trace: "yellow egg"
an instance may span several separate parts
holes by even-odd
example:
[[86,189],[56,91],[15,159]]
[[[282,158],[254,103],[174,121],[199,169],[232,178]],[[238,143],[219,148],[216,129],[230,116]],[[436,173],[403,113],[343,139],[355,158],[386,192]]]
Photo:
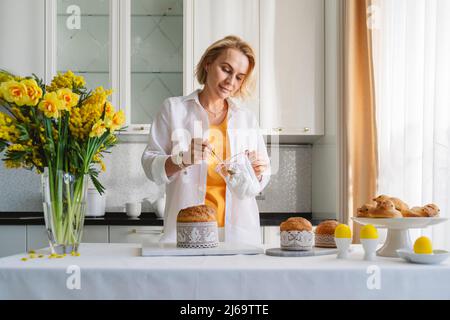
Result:
[[368,224],[364,226],[363,226],[360,231],[360,238],[363,239],[378,239],[378,234],[377,229],[373,226],[374,225]]
[[428,237],[422,236],[417,239],[414,244],[414,252],[417,254],[432,254],[433,252],[432,247],[432,243],[430,239]]
[[351,238],[351,229],[345,224],[340,224],[336,227],[335,232],[335,237],[338,238]]

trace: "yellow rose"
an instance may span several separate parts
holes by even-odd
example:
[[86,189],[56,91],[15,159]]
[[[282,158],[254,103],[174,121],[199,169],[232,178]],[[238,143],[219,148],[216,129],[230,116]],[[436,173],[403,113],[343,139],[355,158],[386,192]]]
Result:
[[14,76],[11,74],[5,71],[1,71],[0,69],[0,83],[11,80],[14,80]]
[[44,112],[45,116],[49,118],[53,117],[55,119],[59,117],[59,110],[61,110],[64,108],[63,101],[59,100],[57,95],[55,92],[45,93],[43,100],[39,103],[38,109]]
[[91,132],[89,133],[89,137],[99,137],[103,135],[106,131],[106,127],[104,121],[100,120],[98,120],[94,125],[92,128]]
[[117,112],[110,118],[106,119],[107,125],[111,132],[112,133],[116,130],[120,128],[121,128],[125,121],[125,116],[123,110],[121,110]]
[[73,93],[70,89],[64,88],[65,89],[61,89],[57,90],[57,95],[59,100],[63,101],[63,110],[71,111],[71,108],[77,105],[79,100],[79,95]]
[[42,98],[42,94],[43,94],[42,90],[34,79],[26,79],[21,81],[21,83],[25,85],[27,90],[27,96],[25,100],[25,104],[31,106],[36,106],[38,103],[40,98]]
[[1,94],[5,100],[11,103],[14,103],[19,106],[23,106],[28,98],[27,94],[27,90],[26,86],[22,83],[18,82],[14,80],[12,80],[1,83],[0,90]]

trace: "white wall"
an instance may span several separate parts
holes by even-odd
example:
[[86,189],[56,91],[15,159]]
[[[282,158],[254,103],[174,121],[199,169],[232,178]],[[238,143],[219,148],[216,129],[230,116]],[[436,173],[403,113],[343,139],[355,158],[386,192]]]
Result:
[[33,72],[40,77],[44,77],[45,71],[45,16],[44,12],[45,0],[0,0],[0,42],[1,46],[0,55],[0,68],[5,69],[19,75],[29,75]]

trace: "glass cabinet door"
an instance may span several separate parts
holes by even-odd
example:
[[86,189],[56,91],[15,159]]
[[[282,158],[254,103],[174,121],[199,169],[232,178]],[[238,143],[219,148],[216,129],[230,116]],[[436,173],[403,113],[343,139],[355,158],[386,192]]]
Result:
[[167,97],[184,95],[186,87],[192,87],[187,85],[184,59],[186,36],[184,11],[191,7],[191,0],[46,0],[46,13],[48,18],[46,22],[46,44],[47,78],[51,79],[56,73],[70,70],[85,77],[88,89],[100,86],[114,90],[111,100],[115,107],[125,111],[129,133],[146,134],[149,126]]
[[77,74],[83,75],[86,81],[86,85],[90,89],[100,86],[107,88],[111,88],[110,79],[109,61],[110,43],[110,21],[109,17],[110,7],[110,1],[106,0],[57,0],[56,5],[57,14],[56,27],[56,72],[65,72],[70,69]]
[[130,80],[131,84],[131,97],[130,124],[147,124],[152,123],[154,117],[159,110],[164,100],[169,97],[183,95],[183,0],[131,0],[131,19],[130,24],[131,36],[130,40],[131,74]]

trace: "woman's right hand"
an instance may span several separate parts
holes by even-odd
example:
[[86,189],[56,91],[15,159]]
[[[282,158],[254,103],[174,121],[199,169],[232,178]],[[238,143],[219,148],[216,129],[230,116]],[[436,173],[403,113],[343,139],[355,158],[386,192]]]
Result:
[[203,140],[200,138],[192,138],[190,145],[190,150],[183,153],[183,163],[186,167],[194,164],[198,164],[205,160],[210,156],[212,148],[211,144],[209,143],[207,139]]

